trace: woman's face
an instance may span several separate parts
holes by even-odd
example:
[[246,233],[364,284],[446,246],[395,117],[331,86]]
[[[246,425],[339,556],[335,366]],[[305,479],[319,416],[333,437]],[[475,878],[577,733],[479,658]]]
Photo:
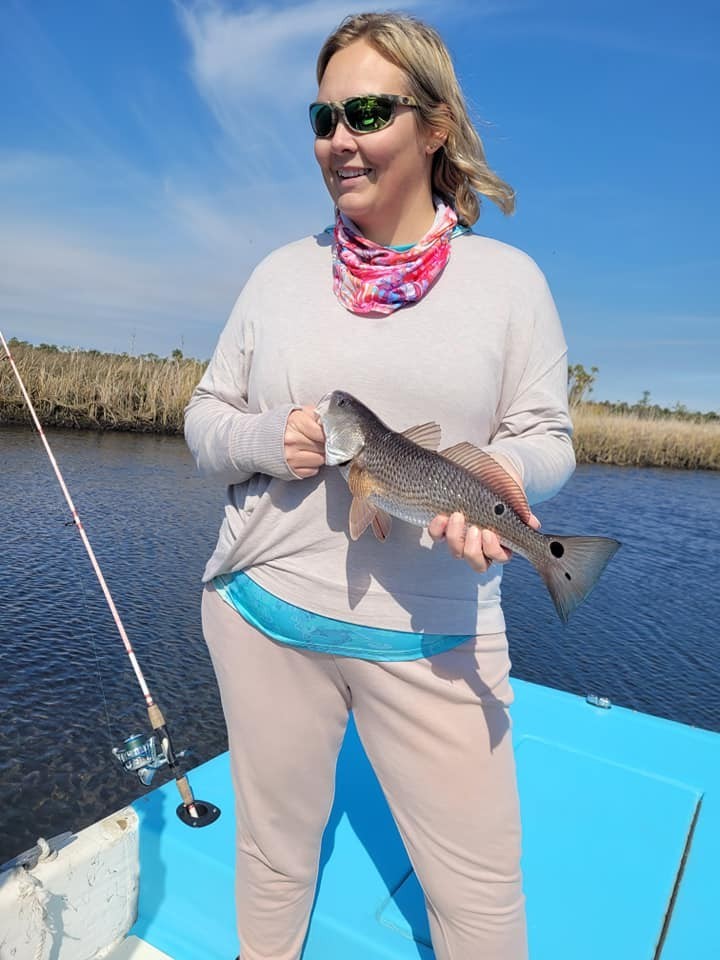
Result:
[[[329,192],[336,206],[360,228],[365,237],[382,245],[413,243],[426,233],[434,219],[431,188],[432,138],[420,132],[413,107],[398,106],[392,124],[378,131],[367,134],[355,134],[340,119],[332,137],[315,139],[315,154]],[[352,96],[368,94],[408,94],[405,76],[399,68],[385,59],[362,39],[334,54],[328,64],[318,91],[317,101],[341,101]]]

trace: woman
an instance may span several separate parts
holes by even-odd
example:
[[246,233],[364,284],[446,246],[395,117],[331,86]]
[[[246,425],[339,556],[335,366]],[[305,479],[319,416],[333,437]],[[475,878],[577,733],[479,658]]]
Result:
[[318,97],[310,109],[317,161],[337,212],[335,230],[279,248],[260,264],[246,284],[187,410],[186,437],[202,471],[230,486],[219,542],[204,572],[203,627],[218,679],[228,730],[238,818],[237,901],[242,960],[295,960],[300,954],[313,898],[321,838],[332,805],[335,764],[351,708],[366,751],[381,782],[425,895],[437,960],[521,960],[527,951],[520,867],[520,823],[508,714],[510,665],[500,600],[501,568],[510,557],[491,532],[466,528],[462,515],[434,518],[428,532],[397,522],[385,544],[368,534],[351,543],[346,530],[350,495],[338,470],[325,467],[324,435],[315,415],[315,403],[335,387],[350,391],[397,431],[431,419],[442,425],[444,447],[465,439],[491,452],[523,485],[531,503],[550,497],[566,482],[574,466],[566,401],[566,347],[551,295],[538,268],[522,252],[469,231],[479,214],[478,191],[511,212],[513,191],[487,167],[444,45],[433,29],[407,16],[370,13],[349,18],[329,37],[318,56]]

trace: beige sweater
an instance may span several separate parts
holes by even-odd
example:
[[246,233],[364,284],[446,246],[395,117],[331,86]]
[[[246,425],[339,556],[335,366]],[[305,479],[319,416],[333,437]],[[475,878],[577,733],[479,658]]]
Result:
[[283,456],[283,436],[288,413],[336,388],[355,394],[392,428],[401,431],[415,424],[434,419],[442,426],[442,448],[464,440],[509,457],[518,469],[531,504],[553,496],[567,480],[575,467],[568,412],[566,347],[554,303],[541,272],[527,255],[505,244],[470,233],[454,238],[448,267],[421,302],[379,319],[353,315],[339,304],[332,293],[330,237],[324,234],[284,246],[263,260],[247,282],[222,333],[212,359],[186,410],[186,439],[202,473],[229,488],[217,546],[206,567],[204,581],[224,572],[243,570],[261,586],[290,603],[339,620],[391,629],[465,635],[494,632],[505,628],[499,599],[502,568],[495,563],[484,576],[450,556],[445,543],[433,544],[427,531],[396,520],[388,542],[379,543],[368,530],[356,543],[347,536],[350,494],[337,468],[325,467],[315,479],[295,479]]

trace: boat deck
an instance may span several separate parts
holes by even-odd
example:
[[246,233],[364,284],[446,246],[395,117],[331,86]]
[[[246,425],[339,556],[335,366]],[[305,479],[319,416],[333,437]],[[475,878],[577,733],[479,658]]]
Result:
[[[523,819],[523,861],[531,960],[718,960],[720,950],[720,735],[615,707],[604,709],[570,694],[515,680],[514,735]],[[324,840],[319,885],[303,960],[432,960],[422,893],[375,778],[351,724],[339,761],[335,804]],[[227,754],[194,769],[190,778],[196,796],[221,808],[223,814],[213,825],[191,830],[176,817],[178,795],[173,782],[150,793],[133,804],[140,818],[141,882],[137,921],[131,933],[174,960],[232,960],[238,953],[233,901],[234,822]]]

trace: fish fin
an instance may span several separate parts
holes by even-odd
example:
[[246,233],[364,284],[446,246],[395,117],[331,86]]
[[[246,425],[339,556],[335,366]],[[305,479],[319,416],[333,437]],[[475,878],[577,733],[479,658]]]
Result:
[[354,462],[351,466],[346,479],[350,490],[354,497],[361,499],[366,499],[373,491],[373,485],[369,473],[358,463]]
[[389,534],[391,526],[391,517],[368,500],[369,495],[375,490],[369,473],[357,463],[352,463],[347,478],[348,485],[353,495],[349,516],[350,535],[353,540],[357,540],[371,523],[373,532],[378,540],[384,541]]
[[544,535],[548,551],[540,560],[530,558],[546,584],[561,620],[567,622],[572,612],[584,600],[594,587],[609,561],[621,545],[617,540],[603,537],[563,536]]
[[375,508],[376,513],[372,521],[372,529],[375,536],[380,542],[384,542],[387,538],[390,532],[392,523],[392,517],[384,511],[379,508]]
[[406,429],[401,435],[420,446],[430,450],[437,451],[439,447],[441,439],[441,428],[439,424],[435,422],[428,422]]
[[349,520],[349,528],[350,536],[353,541],[357,540],[364,532],[370,524],[374,524],[377,512],[377,508],[366,499],[357,497],[353,497],[350,509]]
[[439,452],[442,456],[463,467],[471,473],[493,492],[505,501],[525,523],[529,522],[532,512],[522,488],[490,454],[467,442],[462,442]]

